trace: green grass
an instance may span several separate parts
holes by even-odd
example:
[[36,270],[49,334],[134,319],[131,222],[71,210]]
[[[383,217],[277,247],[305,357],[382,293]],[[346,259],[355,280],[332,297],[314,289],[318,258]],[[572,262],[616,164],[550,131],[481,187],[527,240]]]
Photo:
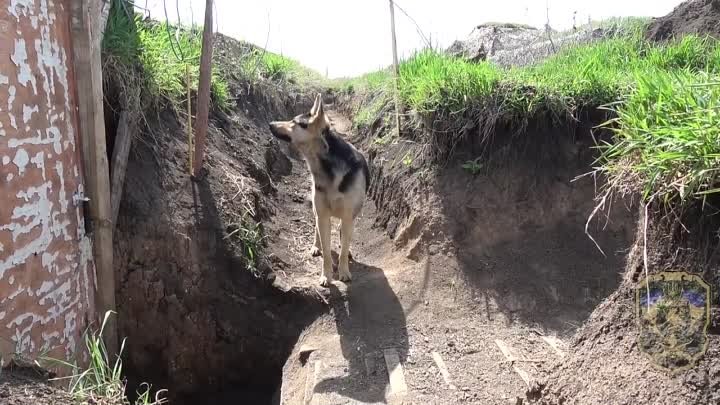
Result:
[[[625,34],[590,44],[568,48],[540,63],[526,67],[505,69],[488,62],[472,63],[431,50],[422,50],[400,64],[399,94],[405,106],[422,114],[432,113],[437,119],[464,124],[464,120],[453,119],[465,112],[481,113],[492,105],[499,119],[519,127],[530,118],[544,114],[557,117],[573,117],[582,109],[611,104],[617,119],[607,124],[616,134],[613,145],[601,145],[602,155],[598,169],[610,175],[612,184],[625,187],[634,182],[634,189],[642,189],[646,199],[672,200],[676,198],[700,197],[720,191],[718,179],[720,144],[720,89],[720,42],[709,38],[690,35],[669,43],[653,43],[643,40],[643,26],[639,20],[625,26]],[[375,89],[387,93],[391,91],[392,77],[383,71],[353,80],[351,90]],[[356,115],[364,122],[379,108],[368,101]],[[436,137],[449,136],[439,132]]]
[[295,84],[300,86],[315,85],[320,85],[324,84],[325,80],[321,75],[314,71],[305,67],[295,60],[281,55],[259,49],[254,49],[244,60],[239,68],[239,73],[247,77],[251,80],[267,80],[275,82]]
[[121,355],[125,344],[124,339],[120,349],[120,352],[114,361],[110,358],[102,338],[103,332],[108,320],[112,313],[108,311],[105,315],[100,331],[96,333],[86,332],[85,337],[86,350],[90,358],[90,362],[87,368],[83,369],[74,364],[55,359],[45,359],[52,363],[58,364],[69,369],[72,374],[68,377],[55,379],[68,382],[69,392],[76,398],[79,404],[138,405],[159,405],[167,402],[158,396],[152,398],[151,393],[151,387],[147,384],[143,384],[137,394],[137,399],[132,403],[127,399],[125,383],[123,380]]
[[617,189],[624,190],[642,189],[644,201],[683,202],[690,198],[701,198],[720,191],[720,75],[694,74],[689,71],[675,72],[658,72],[652,76],[638,76],[636,87],[628,99],[612,108],[618,117],[607,125],[615,131],[614,142],[601,147],[600,170],[610,177],[609,184]]
[[696,72],[703,70],[717,71],[720,52],[719,44],[711,39],[689,36],[678,42],[664,45],[652,45],[635,36],[609,39],[596,44],[572,48],[562,52],[537,65],[522,68],[502,69],[490,62],[473,63],[429,50],[422,51],[400,65],[399,93],[403,102],[411,108],[421,112],[444,110],[459,111],[492,98],[504,105],[507,113],[525,115],[531,115],[543,109],[560,110],[571,112],[584,105],[599,105],[611,102],[628,93],[637,85],[636,77],[653,75],[658,72],[687,70]]
[[[186,97],[188,80],[192,89],[197,89],[202,42],[201,37],[201,30],[182,29],[163,23],[144,21],[140,15],[129,16],[122,5],[123,0],[113,0],[112,6],[102,45],[105,76],[116,82],[126,97],[134,95],[127,103],[131,106],[140,104],[140,109],[167,103],[178,109]],[[229,101],[227,82],[214,68],[211,83],[211,95],[213,103],[219,108],[227,108]]]
[[384,96],[384,94],[378,94],[366,103],[367,105],[356,113],[353,120],[354,125],[359,126],[369,126],[377,119],[378,119],[384,106],[386,105],[387,101]]
[[346,79],[336,79],[331,82],[332,86],[341,90],[351,92],[366,93],[374,93],[380,91],[386,91],[391,88],[387,87],[391,85],[392,76],[391,72],[387,70],[377,70],[379,71],[370,72],[360,76],[361,77]]

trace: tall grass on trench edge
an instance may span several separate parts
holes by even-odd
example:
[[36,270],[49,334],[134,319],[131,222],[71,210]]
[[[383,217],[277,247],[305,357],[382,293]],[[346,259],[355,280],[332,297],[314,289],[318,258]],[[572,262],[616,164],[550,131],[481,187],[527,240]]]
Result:
[[655,201],[664,203],[683,202],[690,198],[704,198],[709,194],[720,193],[720,75],[708,73],[696,73],[686,70],[677,72],[657,72],[651,77],[643,76],[637,77],[637,85],[627,100],[607,107],[613,111],[617,117],[603,125],[616,133],[612,143],[605,143],[599,147],[601,153],[596,170],[608,176],[610,185],[617,191],[624,193],[641,190],[644,201]]
[[[497,105],[499,118],[518,125],[530,117],[549,112],[552,117],[573,117],[580,109],[604,106],[616,117],[603,126],[616,134],[612,143],[600,145],[600,156],[595,170],[609,176],[608,188],[624,193],[640,189],[645,200],[682,201],[720,192],[718,177],[720,145],[720,89],[720,42],[708,37],[689,35],[674,41],[655,43],[645,41],[638,29],[630,34],[566,49],[540,63],[527,67],[504,69],[487,62],[472,63],[431,50],[423,50],[401,64],[399,88],[403,103],[414,111],[432,113],[441,118],[464,122],[463,113]],[[377,84],[378,79],[393,80],[391,75],[373,74],[373,89],[391,89]],[[368,104],[362,108],[376,110],[376,106]],[[356,79],[352,87],[363,88]],[[446,133],[436,137],[451,136]]]

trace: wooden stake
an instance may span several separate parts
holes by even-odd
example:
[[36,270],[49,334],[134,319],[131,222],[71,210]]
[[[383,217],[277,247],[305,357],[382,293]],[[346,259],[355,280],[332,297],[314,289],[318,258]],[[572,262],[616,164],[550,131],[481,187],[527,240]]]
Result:
[[[96,309],[101,320],[107,311],[115,311],[115,282],[113,266],[113,247],[111,211],[111,194],[104,118],[101,61],[100,49],[95,38],[98,35],[93,10],[97,10],[95,0],[80,0],[71,2],[72,22],[73,61],[77,87],[79,132],[81,145],[85,188],[89,198],[89,212],[85,212],[85,220],[91,223],[97,283]],[[118,351],[118,344],[115,317],[110,317],[104,331],[104,342],[113,362]]]
[[118,128],[116,134],[112,156],[111,185],[111,207],[113,230],[117,221],[127,167],[129,152],[132,142],[132,135],[133,131],[131,130],[128,115],[125,110],[120,113]]
[[397,53],[395,24],[394,13],[394,4],[393,0],[389,0],[390,9],[391,29],[392,41],[393,61],[394,83],[395,112],[397,135],[400,136],[400,111],[401,109],[399,95],[399,67]]
[[201,56],[198,91],[197,105],[196,109],[197,113],[195,125],[195,142],[193,175],[198,176],[202,166],[208,127],[208,120],[210,100],[211,69],[213,38],[213,0],[206,0],[204,28],[203,32]]
[[187,98],[187,123],[188,145],[189,172],[192,177],[193,174],[193,158],[194,152],[192,120],[191,90],[190,69],[188,64],[186,63],[185,67],[186,69],[186,76]]

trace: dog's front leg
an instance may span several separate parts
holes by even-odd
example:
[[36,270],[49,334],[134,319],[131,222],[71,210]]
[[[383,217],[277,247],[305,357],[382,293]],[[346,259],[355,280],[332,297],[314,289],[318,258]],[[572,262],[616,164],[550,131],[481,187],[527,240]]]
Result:
[[339,273],[339,279],[346,282],[351,280],[351,276],[349,268],[349,254],[351,238],[352,238],[353,226],[354,221],[351,215],[347,215],[342,219],[341,226],[341,249],[338,269]]
[[316,257],[321,255],[321,246],[320,235],[318,229],[317,223],[317,219],[316,218],[315,234],[315,238],[314,243],[311,249],[310,248],[310,253],[312,257]]
[[330,215],[326,212],[321,212],[327,210],[316,210],[316,227],[320,237],[320,243],[322,251],[322,256],[323,266],[320,278],[320,284],[327,287],[332,279],[333,269],[333,261],[331,251],[330,239],[331,233],[331,220]]

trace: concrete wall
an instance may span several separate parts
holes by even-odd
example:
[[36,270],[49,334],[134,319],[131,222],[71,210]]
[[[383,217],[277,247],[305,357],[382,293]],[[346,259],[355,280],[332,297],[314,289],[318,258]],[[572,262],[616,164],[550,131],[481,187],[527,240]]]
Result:
[[75,194],[82,191],[75,82],[72,65],[70,0],[0,0],[0,353],[6,361],[15,353],[31,360],[43,355],[64,359],[73,359],[83,346],[82,335],[89,322],[95,319],[94,306],[95,281],[91,241],[85,234],[82,205],[74,201]]

